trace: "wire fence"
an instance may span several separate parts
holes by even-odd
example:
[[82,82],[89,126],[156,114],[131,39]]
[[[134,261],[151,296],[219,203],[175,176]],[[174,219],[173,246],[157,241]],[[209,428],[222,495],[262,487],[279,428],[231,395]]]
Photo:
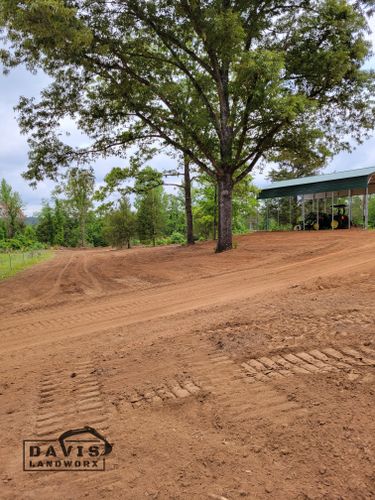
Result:
[[38,249],[32,249],[34,250],[16,251],[8,251],[0,253],[0,279],[2,279],[12,275],[19,271],[32,265],[37,263],[45,258],[50,254],[50,250]]

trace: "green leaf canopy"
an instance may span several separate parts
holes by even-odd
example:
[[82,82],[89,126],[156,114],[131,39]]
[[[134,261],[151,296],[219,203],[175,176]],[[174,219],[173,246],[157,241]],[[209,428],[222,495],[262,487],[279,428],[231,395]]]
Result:
[[[5,70],[23,62],[31,71],[41,67],[52,79],[51,85],[43,91],[40,101],[21,99],[19,107],[21,129],[30,136],[30,160],[26,177],[31,180],[55,176],[60,166],[68,165],[73,161],[90,161],[97,155],[113,154],[124,155],[128,147],[136,144],[140,154],[146,154],[154,144],[182,151],[208,175],[219,177],[226,175],[235,183],[247,175],[261,159],[276,160],[292,155],[296,148],[323,161],[330,154],[349,147],[348,135],[360,141],[374,125],[373,94],[373,72],[360,69],[371,51],[366,38],[366,10],[373,2],[334,0],[235,0],[151,0],[0,0],[0,19],[8,49],[1,52]],[[79,128],[93,140],[89,147],[77,150],[63,143],[58,133],[61,120],[68,116],[75,120]]]

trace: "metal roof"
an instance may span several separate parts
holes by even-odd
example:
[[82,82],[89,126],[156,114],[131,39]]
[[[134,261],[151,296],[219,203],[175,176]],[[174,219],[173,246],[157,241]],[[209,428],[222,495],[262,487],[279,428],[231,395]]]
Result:
[[293,196],[316,193],[333,192],[345,190],[365,190],[369,183],[371,176],[375,174],[375,166],[351,170],[300,178],[282,181],[277,181],[262,189],[259,195],[260,199],[281,197],[288,196]]

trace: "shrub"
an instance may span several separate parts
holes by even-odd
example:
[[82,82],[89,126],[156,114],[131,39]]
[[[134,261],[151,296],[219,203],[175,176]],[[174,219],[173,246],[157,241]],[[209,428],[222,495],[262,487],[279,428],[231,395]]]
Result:
[[182,233],[175,231],[169,236],[170,243],[175,244],[183,244],[186,242],[186,238],[185,237]]
[[0,240],[0,251],[4,252],[17,251],[17,250],[22,251],[34,250],[46,248],[46,246],[39,242],[34,240],[29,239],[23,234],[11,239]]

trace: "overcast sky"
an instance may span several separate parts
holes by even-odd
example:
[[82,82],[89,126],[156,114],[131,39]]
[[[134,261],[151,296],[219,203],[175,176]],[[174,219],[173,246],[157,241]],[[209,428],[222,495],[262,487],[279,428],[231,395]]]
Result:
[[[20,135],[15,113],[13,109],[21,95],[29,97],[33,96],[37,97],[41,89],[48,85],[48,78],[43,74],[32,75],[22,68],[16,68],[8,76],[0,75],[0,179],[4,177],[21,196],[25,204],[25,214],[31,215],[39,210],[43,200],[49,199],[53,186],[53,182],[41,182],[35,190],[29,187],[26,181],[21,177],[21,173],[26,170],[28,148],[25,136]],[[326,168],[326,172],[352,169],[375,165],[375,132],[374,137],[367,141],[356,149],[352,154],[342,153],[336,156]],[[99,161],[94,165],[97,182],[102,182],[104,175],[114,166],[126,166],[120,159],[108,159],[104,161]],[[160,154],[148,164],[160,170],[162,167],[173,168],[176,161]],[[263,186],[266,182],[264,178],[264,173],[255,172],[255,183],[259,186]],[[84,137],[72,130],[74,143],[78,146],[85,143]],[[365,67],[375,68],[375,58],[372,58]],[[375,36],[373,32],[371,38],[375,46]],[[373,19],[372,27],[374,33],[375,22]]]

